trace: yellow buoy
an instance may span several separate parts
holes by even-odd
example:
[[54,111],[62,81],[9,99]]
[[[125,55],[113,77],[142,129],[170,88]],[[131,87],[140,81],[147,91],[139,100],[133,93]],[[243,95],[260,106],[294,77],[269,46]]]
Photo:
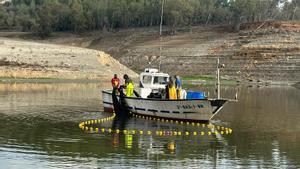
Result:
[[175,149],[175,143],[173,141],[167,144],[169,145],[167,146],[169,150],[174,151]]

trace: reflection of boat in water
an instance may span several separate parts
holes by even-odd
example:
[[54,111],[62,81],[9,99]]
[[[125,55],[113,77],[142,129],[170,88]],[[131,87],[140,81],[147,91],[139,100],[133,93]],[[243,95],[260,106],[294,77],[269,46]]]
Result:
[[[124,109],[133,113],[147,116],[151,116],[155,118],[166,118],[175,120],[198,121],[208,121],[222,109],[223,105],[227,102],[232,100],[228,99],[220,98],[219,81],[219,73],[218,76],[218,98],[208,98],[202,95],[196,95],[196,97],[188,97],[182,98],[175,100],[166,99],[163,95],[165,87],[170,77],[168,74],[159,72],[157,69],[145,69],[146,71],[140,74],[140,91],[139,96],[127,97],[121,93],[120,95],[114,95],[115,92],[111,90],[102,91],[102,95],[104,108],[105,111],[113,112],[116,107],[115,102],[121,102],[117,105],[121,105]],[[195,92],[194,92],[194,94],[200,94]],[[218,73],[219,71],[219,65],[218,67]]]

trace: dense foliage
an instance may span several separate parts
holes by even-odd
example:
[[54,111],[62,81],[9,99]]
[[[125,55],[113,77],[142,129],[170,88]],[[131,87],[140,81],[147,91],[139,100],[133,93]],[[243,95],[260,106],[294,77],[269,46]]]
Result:
[[67,31],[80,32],[92,30],[106,30],[111,31],[119,28],[157,26],[160,22],[160,14],[162,6],[162,2],[164,2],[164,19],[163,24],[172,29],[178,26],[209,24],[232,24],[237,30],[241,22],[250,22],[270,20],[300,20],[300,0],[11,0],[0,6],[0,28],[9,30],[14,29],[25,31],[32,31],[40,33],[41,36],[47,36],[53,31]]

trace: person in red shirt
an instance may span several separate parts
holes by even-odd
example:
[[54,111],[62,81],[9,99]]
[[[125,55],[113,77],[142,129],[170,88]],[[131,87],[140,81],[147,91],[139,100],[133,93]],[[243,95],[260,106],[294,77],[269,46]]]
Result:
[[111,80],[112,87],[115,88],[119,88],[120,86],[120,80],[117,76],[117,74],[114,74],[114,76]]

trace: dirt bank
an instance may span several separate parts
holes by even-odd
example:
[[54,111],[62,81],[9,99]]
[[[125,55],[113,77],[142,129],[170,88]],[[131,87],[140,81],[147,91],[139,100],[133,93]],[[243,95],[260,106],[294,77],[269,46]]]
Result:
[[0,36],[19,39],[27,39],[37,41],[35,42],[60,44],[95,49],[104,51],[112,56],[121,63],[138,72],[147,67],[158,67],[160,62],[162,70],[172,74],[187,75],[215,75],[216,59],[220,58],[221,63],[225,64],[225,68],[221,69],[221,74],[232,79],[242,79],[252,81],[260,81],[264,80],[279,81],[298,81],[300,78],[300,23],[277,22],[271,21],[269,22],[260,22],[248,24],[242,24],[240,32],[234,33],[229,30],[227,26],[200,26],[184,28],[178,28],[175,34],[170,35],[167,28],[163,31],[163,39],[161,42],[158,36],[158,28],[144,28],[120,30],[116,32],[91,32],[79,35],[67,33],[57,33],[48,39],[42,40],[29,34],[4,33],[0,33]]
[[133,77],[137,77],[137,74],[123,65],[106,53],[101,51],[77,47],[73,47],[62,45],[47,44],[21,40],[14,40],[6,38],[0,38],[0,77],[25,78],[47,78],[70,79],[80,79],[103,80],[109,80],[113,75],[115,73],[121,74],[126,73]]

